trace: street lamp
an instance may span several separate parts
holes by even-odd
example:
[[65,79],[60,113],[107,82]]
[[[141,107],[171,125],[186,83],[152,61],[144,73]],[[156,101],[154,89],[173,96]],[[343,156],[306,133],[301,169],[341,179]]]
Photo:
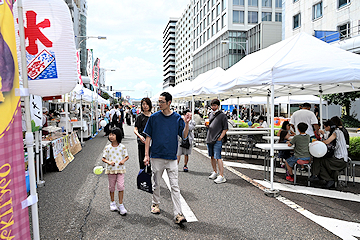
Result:
[[77,38],[85,38],[83,39],[78,43],[78,47],[80,47],[80,45],[83,41],[88,39],[91,38],[96,38],[100,40],[105,40],[108,38],[105,36],[74,36]]
[[[245,41],[247,42],[235,42],[231,41],[231,42],[228,40],[223,40],[222,39],[221,44],[226,44],[233,43],[240,46],[244,51],[245,52],[245,56],[248,55],[248,40]],[[241,44],[245,44],[246,48],[243,48],[245,47]]]

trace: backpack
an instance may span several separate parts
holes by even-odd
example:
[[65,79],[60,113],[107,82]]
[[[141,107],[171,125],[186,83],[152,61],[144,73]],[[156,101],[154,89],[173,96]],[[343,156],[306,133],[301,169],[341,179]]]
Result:
[[115,111],[113,117],[112,118],[112,122],[113,124],[117,124],[118,122],[118,118],[119,118],[117,114],[117,111]]

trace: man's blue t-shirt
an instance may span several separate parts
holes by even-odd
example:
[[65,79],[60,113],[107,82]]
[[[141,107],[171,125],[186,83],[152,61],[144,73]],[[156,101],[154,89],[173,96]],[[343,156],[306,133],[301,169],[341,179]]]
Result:
[[150,153],[150,158],[159,158],[171,160],[176,160],[177,158],[176,153],[177,155],[178,141],[178,136],[183,137],[183,131],[185,126],[185,122],[178,113],[174,112],[170,116],[165,116],[162,111],[158,111],[150,116],[150,117],[143,132],[152,139],[152,143]]

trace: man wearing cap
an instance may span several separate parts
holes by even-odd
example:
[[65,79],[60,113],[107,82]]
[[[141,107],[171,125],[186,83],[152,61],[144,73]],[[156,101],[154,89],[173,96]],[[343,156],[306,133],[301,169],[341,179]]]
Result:
[[315,138],[315,136],[314,129],[316,133],[317,133],[319,129],[318,120],[315,115],[314,112],[310,111],[311,105],[308,103],[303,103],[305,104],[301,105],[301,109],[295,112],[294,113],[291,117],[290,123],[293,129],[297,131],[296,132],[297,136],[299,133],[297,126],[300,122],[305,122],[308,126],[306,132],[310,137],[310,141]]

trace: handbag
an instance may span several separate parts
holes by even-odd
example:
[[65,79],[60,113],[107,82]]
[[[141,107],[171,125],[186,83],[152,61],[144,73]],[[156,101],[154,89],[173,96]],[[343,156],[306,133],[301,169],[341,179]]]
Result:
[[145,166],[145,168],[140,170],[137,177],[137,188],[144,191],[152,194],[153,192],[152,185],[151,174],[147,172],[147,166]]
[[191,148],[190,147],[190,145],[189,138],[185,139],[186,140],[182,139],[181,142],[180,147],[187,149]]
[[328,144],[326,144],[327,148],[327,153],[323,156],[326,157],[333,157],[334,155],[335,148],[336,144],[336,139],[333,140],[333,141]]

